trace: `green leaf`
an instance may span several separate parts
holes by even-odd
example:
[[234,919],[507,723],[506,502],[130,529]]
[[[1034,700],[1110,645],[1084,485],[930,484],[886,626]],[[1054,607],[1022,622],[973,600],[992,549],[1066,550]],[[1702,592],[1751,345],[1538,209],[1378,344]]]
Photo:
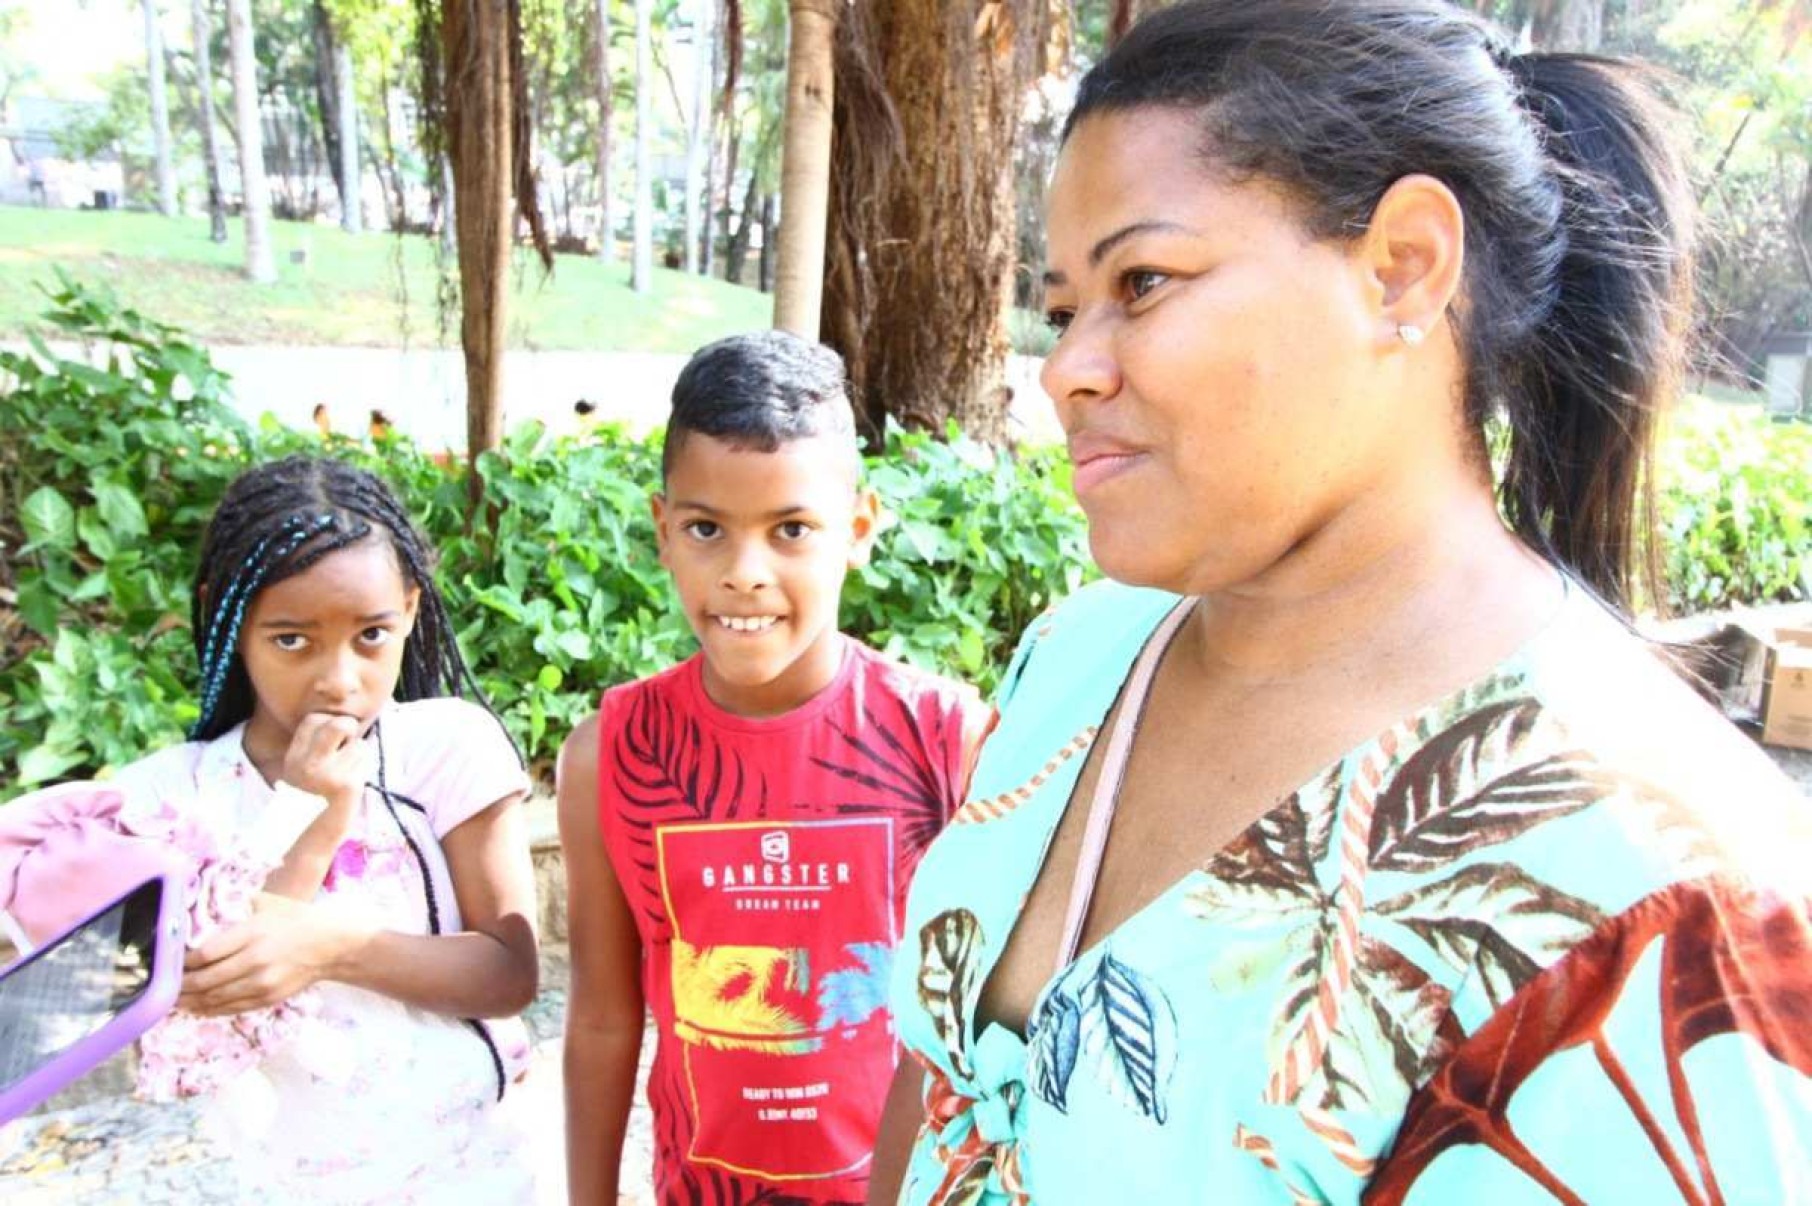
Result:
[[53,487],[43,486],[27,497],[21,508],[21,520],[31,546],[67,550],[73,549],[76,537],[75,511],[68,501]]
[[57,779],[66,772],[82,763],[83,755],[80,751],[46,746],[39,746],[26,751],[18,760],[18,784],[27,787]]
[[537,676],[537,684],[543,691],[552,692],[559,690],[564,681],[564,672],[556,665],[550,663],[543,665]]
[[123,537],[143,536],[149,532],[145,513],[137,497],[126,487],[112,481],[91,482],[91,489],[101,516],[116,535]]

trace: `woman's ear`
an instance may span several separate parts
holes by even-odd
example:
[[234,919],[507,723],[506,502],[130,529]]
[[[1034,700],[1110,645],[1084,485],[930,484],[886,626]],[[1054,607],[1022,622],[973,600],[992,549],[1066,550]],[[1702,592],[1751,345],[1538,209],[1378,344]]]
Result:
[[422,592],[422,588],[418,585],[411,585],[406,592],[404,613],[405,627],[405,637],[413,635],[416,622],[419,615],[419,606]]
[[1456,197],[1444,183],[1431,176],[1415,173],[1396,180],[1378,201],[1363,239],[1365,257],[1375,283],[1380,313],[1380,340],[1402,347],[1414,347],[1440,328],[1459,291],[1464,265],[1465,216]]

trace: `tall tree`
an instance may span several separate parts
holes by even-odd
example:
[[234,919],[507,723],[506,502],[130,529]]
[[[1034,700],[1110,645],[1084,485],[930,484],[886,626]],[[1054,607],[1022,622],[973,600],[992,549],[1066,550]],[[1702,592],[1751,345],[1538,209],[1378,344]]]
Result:
[[1597,52],[1602,46],[1604,30],[1605,0],[1532,0],[1530,16],[1532,42],[1537,48],[1575,52]]
[[595,171],[600,210],[600,222],[598,258],[606,264],[615,259],[615,208],[611,185],[612,125],[614,110],[613,84],[609,56],[611,29],[610,0],[595,0],[594,36],[591,46],[594,82],[598,109],[595,157]]
[[417,0],[418,45],[423,51],[419,84],[423,139],[430,164],[444,158],[451,171],[461,313],[461,341],[467,385],[467,448],[473,504],[483,497],[484,484],[477,470],[477,457],[501,442],[502,372],[508,326],[508,273],[517,217],[524,220],[545,269],[552,271],[552,256],[540,215],[532,161],[520,10],[512,0]]
[[[781,209],[773,326],[813,339],[820,337],[825,275],[826,230],[830,204],[830,171],[833,135],[833,106],[837,97],[835,64],[840,0],[789,0],[790,30],[782,159]],[[849,11],[852,21],[860,10]]]
[[256,56],[249,0],[227,0],[230,68],[234,99],[235,131],[241,180],[245,237],[245,274],[258,283],[274,282],[276,275],[270,236],[270,195],[265,169],[256,69]]
[[145,37],[149,82],[149,95],[153,133],[158,208],[163,215],[174,217],[177,212],[177,194],[169,119],[164,49],[157,9],[156,0],[140,0],[145,28]]
[[636,89],[635,186],[631,272],[632,289],[645,294],[652,289],[653,243],[653,217],[651,147],[652,99],[655,83],[652,59],[651,0],[635,0]]
[[224,198],[221,183],[219,141],[215,111],[211,54],[212,27],[208,0],[191,0],[192,37],[197,89],[197,113],[202,132],[211,241],[223,244],[227,239],[227,231]]
[[[1009,393],[1005,385],[1006,321],[1016,266],[1014,145],[1028,89],[1041,71],[1048,44],[1050,0],[894,0],[849,9],[837,40],[836,142],[831,210],[833,236],[826,279],[824,335],[846,358],[871,436],[891,417],[907,425],[941,432],[951,418],[979,439],[1003,441]],[[790,201],[783,195],[783,239]]]
[[712,50],[714,43],[712,30],[715,0],[693,0],[693,84],[687,140],[686,173],[686,194],[684,204],[684,269],[689,273],[699,272],[701,208],[706,192],[706,153],[713,71]]
[[342,38],[336,47],[334,63],[334,80],[338,95],[338,140],[340,169],[338,178],[342,201],[342,228],[349,233],[361,233],[363,225],[361,175],[359,162],[358,113],[355,72],[351,45]]

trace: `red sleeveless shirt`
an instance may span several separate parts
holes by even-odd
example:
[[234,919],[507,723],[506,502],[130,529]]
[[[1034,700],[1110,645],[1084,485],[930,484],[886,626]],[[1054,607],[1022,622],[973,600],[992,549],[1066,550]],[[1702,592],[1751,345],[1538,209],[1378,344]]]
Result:
[[706,696],[698,655],[664,673],[607,691],[600,713],[600,821],[607,852],[636,920],[644,950],[643,989],[659,1035],[649,1089],[655,1127],[655,1188],[660,1202],[708,1203],[862,1202],[879,1117],[898,1053],[884,1002],[910,878],[926,846],[963,800],[968,756],[993,718],[971,688],[900,665],[846,637],[844,654],[834,683],[801,707],[779,717],[752,720],[723,711]]

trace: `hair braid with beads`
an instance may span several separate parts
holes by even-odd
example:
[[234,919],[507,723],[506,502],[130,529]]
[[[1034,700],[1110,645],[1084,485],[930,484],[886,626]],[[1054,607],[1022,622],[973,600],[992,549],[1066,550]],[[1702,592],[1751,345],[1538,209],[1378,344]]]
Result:
[[432,573],[434,555],[390,489],[374,475],[331,458],[293,456],[248,470],[230,485],[205,534],[192,597],[192,631],[200,669],[200,713],[189,734],[193,740],[211,740],[250,717],[255,698],[238,649],[241,629],[248,606],[262,589],[306,571],[329,554],[379,534],[389,542],[406,582],[421,590],[416,621],[406,643],[395,697],[402,701],[457,695],[490,708],[460,652]]

